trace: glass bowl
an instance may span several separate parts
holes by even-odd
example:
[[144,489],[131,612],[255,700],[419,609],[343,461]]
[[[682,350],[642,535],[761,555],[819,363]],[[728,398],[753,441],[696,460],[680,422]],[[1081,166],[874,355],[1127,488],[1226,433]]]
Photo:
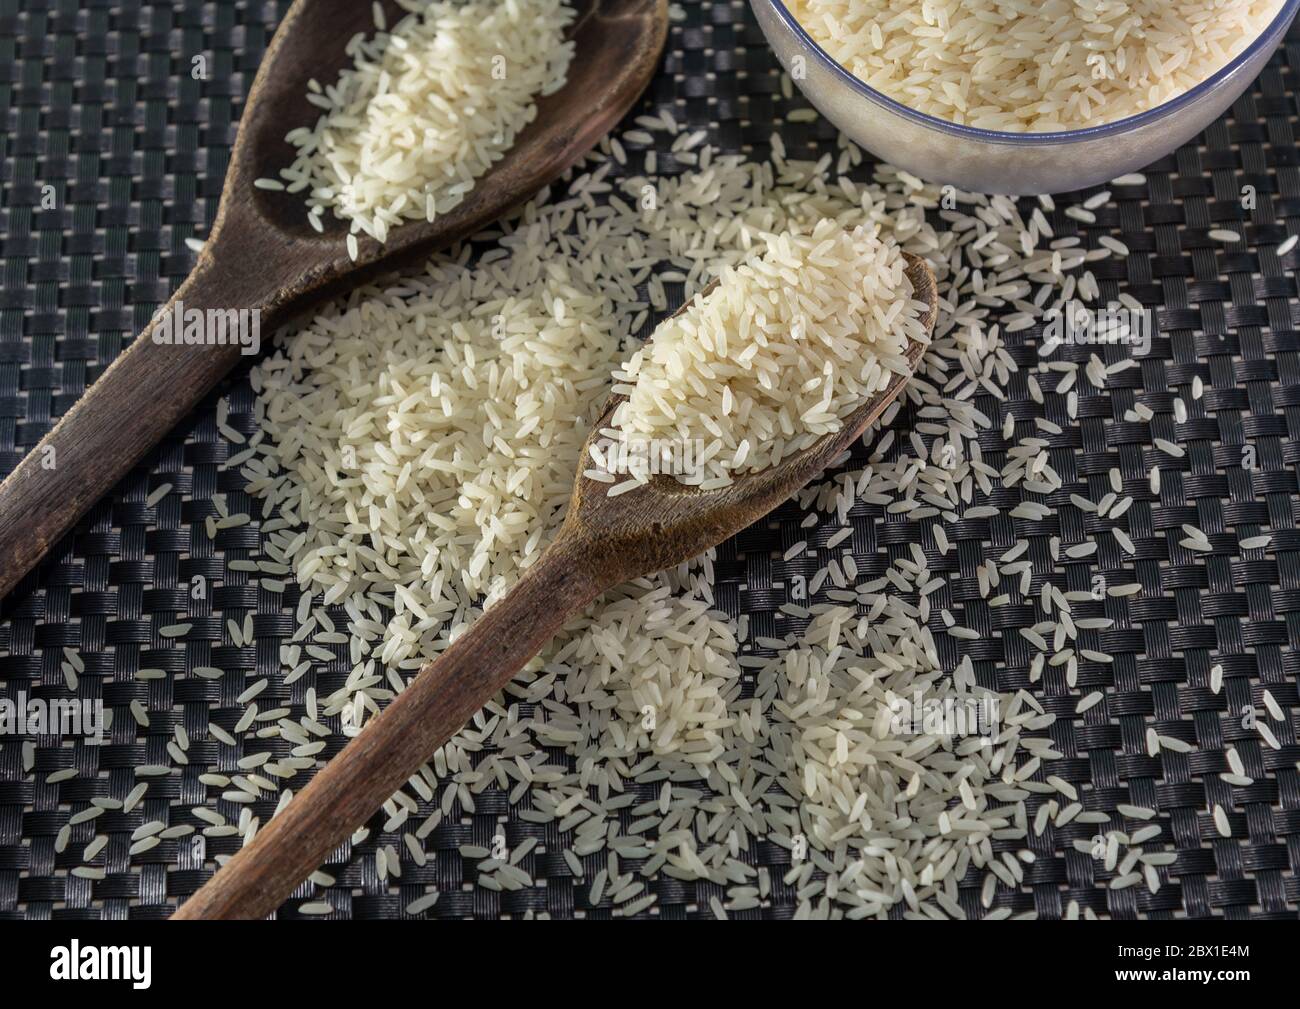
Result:
[[[1050,133],[1014,133],[962,126],[919,112],[870,87],[842,67],[814,42],[781,0],[749,0],[762,29],[779,60],[811,103],[847,136],[883,160],[929,181],[977,192],[1031,194],[1074,191],[1104,182],[1152,163],[1197,135],[1220,115],[1251,84],[1282,39],[1300,7],[1300,0],[1286,0],[1264,32],[1223,68],[1188,91],[1155,108],[1100,126]],[[799,78],[791,71],[792,61],[801,55],[804,73]]]

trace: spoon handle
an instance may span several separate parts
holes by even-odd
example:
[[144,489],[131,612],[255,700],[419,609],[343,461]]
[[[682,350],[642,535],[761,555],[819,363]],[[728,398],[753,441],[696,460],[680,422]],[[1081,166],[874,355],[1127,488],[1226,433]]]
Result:
[[[260,333],[270,340],[272,315],[279,307],[282,281],[274,264],[259,263],[254,256],[214,256],[205,254],[166,306],[0,485],[0,598],[4,597],[97,500],[110,490],[155,445],[240,361],[242,346],[235,344],[166,345],[154,341],[175,329],[176,308],[222,311],[221,320],[242,319],[251,327],[253,315],[224,315],[227,309],[257,310]],[[216,341],[218,316],[204,314],[203,338]]]
[[358,828],[531,659],[560,628],[612,582],[594,571],[576,542],[563,532],[505,597],[496,602],[434,660],[425,664],[413,681],[258,832],[257,837],[180,906],[173,919],[260,919],[273,912],[320,863]]

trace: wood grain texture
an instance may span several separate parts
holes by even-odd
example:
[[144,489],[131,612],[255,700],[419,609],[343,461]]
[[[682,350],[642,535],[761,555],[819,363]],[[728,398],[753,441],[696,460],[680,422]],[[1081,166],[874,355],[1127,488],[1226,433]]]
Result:
[[[517,584],[435,660],[425,664],[411,684],[260,831],[255,839],[177,910],[174,919],[262,917],[272,912],[323,859],[355,830],[519,671],[571,617],[610,586],[673,566],[699,554],[763,517],[839,457],[901,392],[909,375],[896,375],[886,388],[850,415],[843,428],[774,467],[741,476],[729,487],[702,492],[663,475],[624,495],[608,498],[606,485],[578,476],[563,525],[553,542]],[[932,331],[937,312],[937,287],[925,262],[909,255],[908,273],[918,298],[931,306],[924,324]],[[617,396],[611,398],[589,438],[589,442],[619,401]],[[907,351],[914,368],[925,347],[916,342]]]
[[[571,0],[579,15],[569,34],[577,48],[565,88],[538,101],[538,117],[457,207],[432,222],[409,222],[393,229],[385,246],[361,235],[356,263],[346,253],[347,226],[331,218],[322,234],[310,228],[301,195],[254,188],[257,177],[274,177],[295,155],[283,136],[294,127],[315,122],[320,112],[306,100],[308,78],[331,80],[346,63],[344,45],[353,32],[372,30],[371,5],[353,0],[295,0],[272,40],[247,99],[214,226],[192,273],[167,306],[182,298],[187,309],[260,309],[264,341],[278,324],[314,303],[420,258],[483,229],[556,179],[594,145],[628,111],[654,75],[667,35],[667,0]],[[0,598],[6,596],[93,503],[105,494],[241,360],[237,347],[159,346],[150,340],[151,325],[122,353],[0,486]],[[401,10],[388,0],[383,4],[392,24]]]

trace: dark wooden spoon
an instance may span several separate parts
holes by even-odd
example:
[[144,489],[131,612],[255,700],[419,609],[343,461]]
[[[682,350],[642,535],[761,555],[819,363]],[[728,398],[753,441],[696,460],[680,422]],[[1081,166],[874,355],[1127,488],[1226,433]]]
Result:
[[[628,493],[610,498],[607,485],[578,474],[567,516],[552,542],[513,588],[438,656],[274,818],[172,917],[179,919],[260,918],[275,910],[333,849],[353,833],[495,694],[574,616],[606,589],[638,576],[669,568],[698,555],[766,515],[846,451],[900,393],[909,375],[894,375],[887,387],[848,416],[843,428],[775,466],[740,476],[728,487],[702,492],[663,475]],[[938,306],[936,281],[924,261],[908,254],[908,274],[917,298],[930,306],[924,325],[932,333]],[[613,396],[588,438],[585,452],[620,399]],[[913,341],[906,356],[914,369],[926,347]]]
[[[538,102],[538,116],[458,206],[430,223],[410,221],[392,229],[384,246],[361,235],[356,263],[347,255],[347,226],[330,215],[323,234],[309,227],[303,195],[255,188],[254,179],[273,178],[294,159],[294,149],[283,139],[290,129],[315,123],[321,111],[306,100],[308,79],[331,82],[348,62],[343,49],[353,33],[373,31],[371,4],[354,0],[296,0],[271,41],[250,91],[231,156],[217,218],[195,266],[164,310],[183,302],[186,309],[258,309],[265,338],[297,310],[476,233],[556,179],[594,145],[629,110],[651,80],[667,38],[668,0],[570,0],[579,14],[568,35],[577,43],[565,87]],[[152,341],[152,323],[114,362],[0,486],[0,598],[7,594],[93,503],[105,494],[241,360],[241,346],[170,346]],[[393,0],[382,3],[391,24],[403,13]]]

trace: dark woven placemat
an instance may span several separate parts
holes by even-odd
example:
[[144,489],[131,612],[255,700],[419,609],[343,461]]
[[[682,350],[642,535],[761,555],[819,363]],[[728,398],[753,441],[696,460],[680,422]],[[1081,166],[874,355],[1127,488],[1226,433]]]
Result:
[[[956,547],[931,570],[966,577],[1019,539],[1031,539],[1035,590],[1046,578],[1065,591],[1089,588],[1083,565],[1051,562],[1047,537],[1077,541],[1095,520],[1067,503],[1069,492],[1102,494],[1113,466],[1136,499],[1128,517],[1135,558],[1104,542],[1093,566],[1112,584],[1141,582],[1142,595],[1096,606],[1116,623],[1091,638],[1114,662],[1082,666],[1079,688],[1105,691],[1107,701],[1079,716],[1061,670],[1050,669],[1033,690],[1059,719],[1050,732],[1065,757],[1049,770],[1083,789],[1087,809],[1149,805],[1178,857],[1155,896],[1139,886],[1111,891],[1101,863],[1072,847],[1096,828],[1075,823],[1016,844],[1036,852],[1021,893],[1001,891],[994,906],[1059,918],[1070,901],[1114,917],[1295,917],[1300,906],[1300,792],[1296,642],[1300,639],[1300,489],[1297,485],[1300,371],[1295,251],[1280,260],[1273,251],[1300,212],[1300,157],[1295,136],[1300,36],[1296,31],[1252,88],[1200,139],[1145,170],[1147,185],[1119,188],[1090,227],[1054,214],[1058,234],[1112,233],[1132,254],[1092,265],[1106,298],[1125,290],[1158,313],[1160,334],[1141,367],[1113,376],[1106,390],[1080,387],[1077,425],[1068,424],[1061,396],[1034,403],[1022,369],[1000,404],[988,396],[977,405],[990,416],[1045,417],[1066,427],[1053,441],[1053,464],[1065,481],[1049,520],[1026,527],[1007,517],[961,523],[951,534]],[[189,837],[130,856],[132,831],[150,819],[202,827],[189,811],[208,794],[196,774],[219,754],[205,727],[236,707],[244,679],[136,678],[141,667],[176,672],[202,664],[276,677],[279,640],[292,633],[293,589],[281,601],[227,566],[258,548],[255,524],[204,535],[214,492],[228,493],[231,512],[251,509],[238,474],[217,469],[235,449],[217,433],[214,396],[84,520],[0,608],[0,693],[99,699],[116,714],[105,746],[50,735],[0,737],[0,919],[163,917],[208,877]],[[185,241],[211,222],[240,106],[273,28],[289,3],[0,0],[0,473],[8,473],[131,339],[191,267]],[[587,906],[589,880],[576,882],[562,856],[568,836],[518,818],[503,792],[487,789],[470,815],[457,808],[428,839],[429,863],[382,882],[375,869],[375,847],[401,840],[380,832],[333,855],[324,869],[338,881],[322,893],[343,917],[395,918],[431,882],[443,892],[430,916],[487,918],[529,911],[609,917],[611,905]],[[830,124],[781,121],[802,99],[782,100],[777,65],[744,3],[691,3],[672,30],[666,62],[638,112],[664,107],[723,149],[764,151],[775,127],[792,155],[835,149]],[[779,553],[800,537],[801,512],[790,504],[718,551],[716,598],[724,611],[750,614],[753,634],[773,634],[790,575],[813,573],[828,557],[781,561]],[[952,602],[985,640],[967,643],[981,683],[1007,691],[1028,685],[1028,655],[1016,631],[1035,622],[1030,606],[992,609],[959,585]],[[539,885],[505,895],[478,888],[460,844],[489,845],[502,824],[509,846],[535,836],[541,843],[522,863]],[[915,535],[862,503],[851,512],[856,556],[900,555]],[[652,883],[658,917],[706,916],[721,887],[662,879]],[[790,853],[763,843],[746,857],[773,870],[771,899],[745,916],[790,917],[796,894],[779,882]],[[55,852],[58,832],[95,797],[124,796],[140,779],[152,782],[141,805],[75,825],[63,853]],[[191,736],[190,768],[163,778],[137,779],[136,766],[163,763],[176,724]],[[339,662],[265,697],[300,709],[308,684],[327,694],[347,676]],[[1282,749],[1270,749],[1242,718],[1268,689],[1288,718],[1270,722]],[[235,430],[255,431],[248,380],[238,374],[223,386]],[[69,874],[94,835],[108,835],[97,880]],[[1220,780],[1233,744],[1254,784],[1236,788]],[[1198,554],[1179,546],[1184,522],[1203,528],[1215,549]],[[255,643],[237,649],[224,627],[252,613]],[[1193,747],[1147,756],[1150,726]],[[75,696],[61,671],[65,645],[85,660]],[[996,430],[980,438],[986,462],[999,466],[1007,447]],[[180,645],[158,635],[182,612],[193,626]],[[1267,553],[1237,547],[1261,529],[1273,530]],[[1176,441],[1187,453],[1175,461],[1152,448],[1155,437]],[[1207,237],[1212,227],[1237,229],[1245,240],[1228,246]],[[980,913],[974,874],[960,892],[968,913]],[[1218,836],[1209,809],[1227,810],[1233,837]],[[205,854],[234,853],[238,838],[212,838]],[[1154,463],[1165,476],[1158,500],[1144,488]],[[1064,347],[1057,355],[1085,363],[1094,347]],[[1026,367],[1037,355],[1011,337],[1011,353]],[[1155,411],[1149,423],[1124,419],[1136,403]],[[144,501],[162,483],[174,488],[155,508]],[[1210,667],[1225,667],[1222,692],[1210,690]],[[1174,421],[1174,396],[1189,404],[1186,423]],[[148,712],[146,729],[128,711],[134,700]],[[956,662],[955,641],[941,638],[944,660]],[[1254,446],[1255,468],[1243,467],[1242,445]],[[1207,388],[1200,400],[1188,391],[1197,376]]]

